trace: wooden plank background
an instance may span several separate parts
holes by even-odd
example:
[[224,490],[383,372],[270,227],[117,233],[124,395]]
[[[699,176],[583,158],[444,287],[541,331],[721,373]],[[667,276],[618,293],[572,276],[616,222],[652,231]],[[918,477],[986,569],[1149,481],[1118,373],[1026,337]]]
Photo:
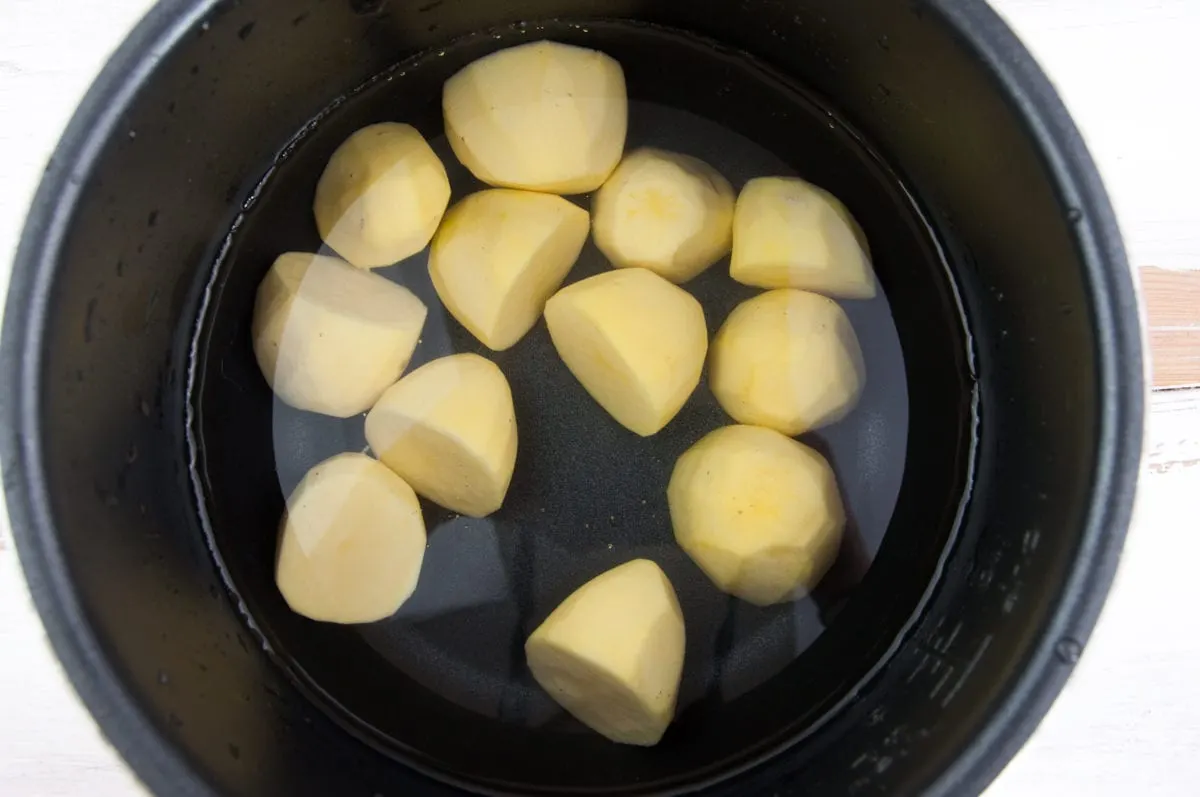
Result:
[[1200,271],[1180,270],[1173,271],[1154,267],[1140,268],[1141,288],[1146,311],[1149,342],[1152,358],[1153,382],[1155,389],[1191,387],[1200,386]]

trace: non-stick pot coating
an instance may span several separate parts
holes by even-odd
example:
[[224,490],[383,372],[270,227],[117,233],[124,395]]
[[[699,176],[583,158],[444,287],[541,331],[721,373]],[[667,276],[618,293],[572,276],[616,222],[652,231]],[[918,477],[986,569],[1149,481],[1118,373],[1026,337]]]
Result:
[[[545,22],[486,30],[404,62],[350,95],[285,148],[222,252],[196,333],[191,387],[197,482],[207,531],[229,584],[281,667],[346,729],[414,767],[480,787],[561,794],[577,790],[659,792],[690,788],[754,763],[819,725],[867,677],[904,629],[934,578],[967,492],[974,450],[974,389],[963,317],[937,242],[897,175],[827,108],[752,60],[692,35],[632,22]],[[494,360],[512,385],[519,436],[516,472],[502,507],[485,519],[464,518],[426,501],[423,514],[431,536],[417,591],[394,617],[352,628],[310,622],[289,610],[274,583],[275,530],[285,497],[310,467],[335,453],[365,448],[363,418],[335,419],[294,410],[273,399],[252,356],[248,329],[257,284],[278,251],[321,248],[309,212],[315,185],[332,152],[354,129],[398,117],[422,130],[445,162],[456,197],[484,188],[455,158],[442,131],[441,88],[451,74],[482,55],[533,36],[598,46],[622,64],[630,97],[627,148],[649,145],[700,156],[739,188],[755,176],[799,172],[846,200],[870,237],[879,279],[889,297],[843,303],[862,347],[868,380],[862,396],[847,419],[802,436],[832,462],[849,518],[839,561],[811,599],[758,608],[720,593],[674,541],[665,493],[675,460],[706,433],[729,423],[705,379],[670,424],[648,439],[622,428],[583,390],[558,356],[543,323],[504,352],[489,352],[443,310],[430,281],[425,254],[377,271],[424,297],[430,308],[412,366],[455,352],[472,351]],[[683,606],[687,647],[675,723],[652,755],[612,745],[571,720],[534,681],[525,662],[524,641],[561,600],[590,578],[633,557],[653,558],[666,572]],[[732,281],[726,260],[685,285],[702,306],[712,335],[738,303],[760,292]],[[570,283],[612,268],[590,242],[567,278]]]
[[[820,97],[865,135],[912,190],[947,254],[974,340],[962,363],[932,361],[977,381],[977,430],[950,414],[963,439],[979,434],[975,463],[937,480],[940,493],[971,477],[972,496],[927,606],[869,682],[813,733],[767,762],[712,788],[714,793],[841,794],[960,793],[980,790],[1024,740],[1078,658],[1108,584],[1128,515],[1139,452],[1142,384],[1135,301],[1114,221],[1086,152],[1046,82],[998,20],[979,3],[841,2],[704,4],[597,2],[262,2],[163,4],[117,53],[71,125],[37,196],[14,271],[3,337],[4,473],[15,534],[39,609],[72,679],[112,740],[154,790],[162,794],[450,794],[454,787],[414,771],[349,732],[303,693],[262,646],[219,574],[202,530],[189,472],[187,366],[199,307],[223,286],[206,284],[223,237],[279,148],[329,102],[407,55],[486,28],[525,20],[627,18],[692,32],[747,52]],[[896,313],[917,316],[920,299],[893,275],[884,282]],[[905,346],[909,388],[943,373]],[[929,325],[947,329],[957,317],[938,300],[926,312]],[[466,731],[460,743],[483,760],[500,753]],[[779,703],[776,712],[801,714],[807,705]],[[896,582],[896,588],[923,592],[925,584]]]

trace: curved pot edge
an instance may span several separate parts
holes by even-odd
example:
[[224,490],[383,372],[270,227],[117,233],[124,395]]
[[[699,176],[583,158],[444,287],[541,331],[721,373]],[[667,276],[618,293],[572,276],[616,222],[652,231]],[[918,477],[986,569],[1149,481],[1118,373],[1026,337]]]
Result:
[[993,76],[1040,146],[1046,166],[1058,186],[1064,205],[1081,211],[1075,237],[1089,275],[1097,338],[1100,408],[1096,462],[1082,540],[1054,613],[1034,644],[1028,664],[980,730],[929,789],[928,797],[980,794],[1008,764],[1033,733],[1064,686],[1096,624],[1114,578],[1129,525],[1142,461],[1146,390],[1144,342],[1135,277],[1129,265],[1116,216],[1086,143],[1046,74],[1002,18],[982,0],[929,0]]

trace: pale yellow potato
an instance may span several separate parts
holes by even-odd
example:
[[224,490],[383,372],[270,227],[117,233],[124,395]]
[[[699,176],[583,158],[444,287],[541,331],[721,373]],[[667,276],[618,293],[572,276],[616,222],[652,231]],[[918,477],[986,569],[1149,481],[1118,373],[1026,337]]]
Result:
[[594,276],[564,288],[546,302],[545,316],[553,344],[567,366],[592,397],[622,425],[644,437],[658,432],[678,413],[699,382],[707,350],[707,332],[702,307],[690,294],[650,271],[642,269],[621,269]]
[[443,107],[447,136],[457,157],[476,177],[490,185],[566,194],[589,192],[599,187],[619,163],[625,142],[628,103],[623,72],[617,61],[598,51],[547,41],[538,41],[494,52],[468,65],[444,84]]
[[762,288],[797,288],[842,298],[872,298],[876,293],[876,282],[868,245],[862,230],[842,203],[826,191],[799,178],[765,177],[749,181],[738,197],[734,216],[731,276],[738,282]]
[[517,450],[517,430],[510,387],[497,365],[475,354],[460,354],[437,359],[411,372],[385,392],[366,417],[366,440],[381,461],[408,482],[419,494],[448,509],[472,517],[484,517],[501,507],[513,473]]
[[545,302],[561,285],[583,248],[589,231],[589,213],[556,195],[507,189],[491,189],[472,194],[450,209],[434,239],[429,266],[434,287],[449,312],[488,348],[498,351],[511,347],[531,329],[543,312]]
[[419,252],[430,242],[447,207],[451,192],[448,178],[442,163],[419,132],[407,124],[379,123],[358,130],[336,149],[318,182],[314,203],[314,213],[319,233],[327,245],[352,264],[361,268],[374,268],[390,265]]
[[706,163],[690,156],[645,147],[627,155],[596,195],[594,202],[594,237],[598,247],[615,266],[646,268],[675,283],[687,282],[730,253],[735,194],[727,180]]
[[336,258],[302,253],[288,253],[278,257],[258,288],[252,324],[253,347],[259,366],[273,390],[286,403],[297,408],[338,417],[348,417],[368,410],[385,390],[401,376],[417,344],[428,310],[412,292],[378,275],[355,268]]
[[626,563],[593,578],[568,597],[531,635],[525,645],[527,660],[536,681],[561,705],[581,722],[614,742],[644,746],[657,744],[673,717],[684,658],[685,632],[681,610],[673,587],[656,563],[640,558]]
[[832,469],[819,453],[773,430],[754,426],[727,426],[708,434],[677,459],[668,488],[668,501],[676,540],[719,589],[756,605],[768,605],[802,597],[816,586],[836,559],[846,518]]
[[781,288],[747,300],[734,309],[714,338],[710,363],[710,383],[713,393],[727,413],[740,423],[762,425],[791,436],[841,420],[856,404],[865,383],[864,361],[857,337],[843,310],[832,300],[814,293]]
[[360,453],[345,453],[326,460],[311,468],[289,498],[282,525],[276,568],[276,584],[292,611],[315,620],[338,623],[367,623],[390,617],[415,591],[426,545],[426,532],[416,494],[399,476],[377,461]]

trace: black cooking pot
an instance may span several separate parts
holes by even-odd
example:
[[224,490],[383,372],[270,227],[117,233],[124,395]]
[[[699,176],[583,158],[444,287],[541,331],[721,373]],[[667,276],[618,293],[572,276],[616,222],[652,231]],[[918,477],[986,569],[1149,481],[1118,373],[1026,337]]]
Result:
[[[646,0],[241,0],[171,0],[156,7],[112,58],[66,132],[33,204],[13,273],[2,340],[3,466],[11,522],[35,601],[69,676],[109,739],[158,795],[618,794],[972,794],[982,790],[1027,738],[1076,663],[1109,586],[1130,514],[1142,439],[1143,381],[1136,298],[1113,215],[1087,151],[1043,74],[998,18],[978,0],[751,0],[693,3]],[[361,429],[276,407],[251,358],[247,324],[254,287],[276,253],[319,246],[308,210],[319,166],[349,130],[380,118],[414,122],[444,152],[457,195],[474,185],[444,148],[437,104],[442,79],[486,51],[534,36],[581,42],[615,54],[630,80],[632,139],[695,150],[739,184],[755,174],[795,170],[843,197],[870,238],[885,299],[847,306],[864,341],[870,382],[881,385],[847,421],[811,438],[833,461],[852,513],[848,545],[812,602],[759,611],[719,596],[670,541],[660,493],[674,456],[722,418],[704,388],[665,433],[645,443],[614,428],[557,364],[542,326],[501,363],[517,394],[522,453],[509,502],[483,532],[426,507],[432,534],[427,566],[454,596],[499,577],[499,598],[427,610],[441,598],[424,580],[414,599],[426,612],[363,628],[320,626],[288,613],[270,582],[275,530],[285,491],[320,457],[361,445]],[[679,718],[657,749],[613,747],[541,704],[520,664],[519,642],[556,602],[589,575],[642,552],[659,559],[678,588],[689,625],[688,666]],[[744,293],[717,267],[692,286],[715,326]],[[462,330],[445,321],[418,357],[475,346]],[[398,267],[384,273],[427,291],[422,268]],[[490,534],[491,553],[451,543]],[[589,249],[579,269],[603,268]]]

